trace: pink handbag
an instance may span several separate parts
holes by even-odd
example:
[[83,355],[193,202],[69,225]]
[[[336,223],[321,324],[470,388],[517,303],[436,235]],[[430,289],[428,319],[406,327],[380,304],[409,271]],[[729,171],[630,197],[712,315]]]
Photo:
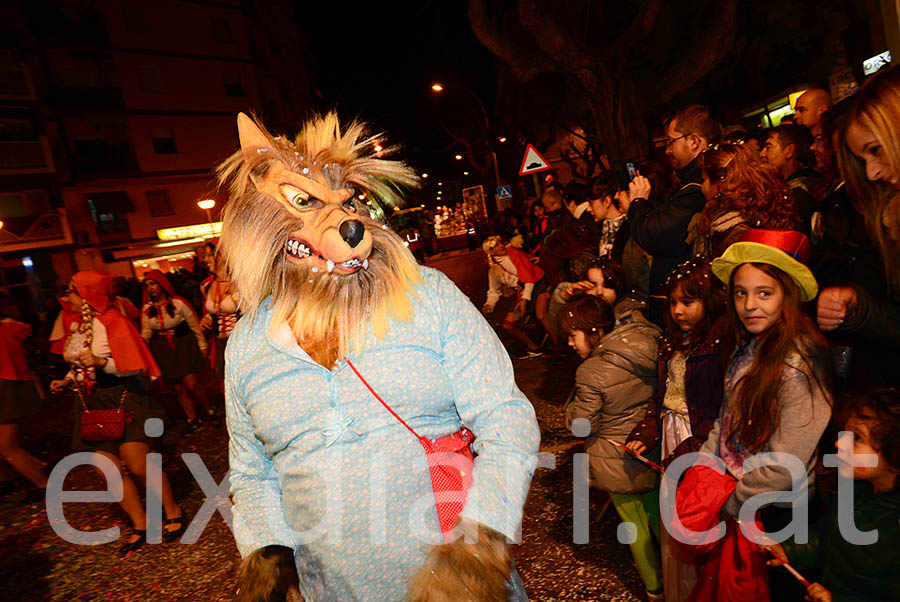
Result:
[[457,519],[464,507],[468,491],[472,483],[472,471],[474,464],[474,456],[470,446],[475,436],[464,426],[456,432],[433,440],[418,435],[375,391],[362,376],[350,361],[346,360],[348,365],[380,403],[405,427],[416,437],[426,454],[440,527],[445,541],[450,540],[452,531],[456,524]]

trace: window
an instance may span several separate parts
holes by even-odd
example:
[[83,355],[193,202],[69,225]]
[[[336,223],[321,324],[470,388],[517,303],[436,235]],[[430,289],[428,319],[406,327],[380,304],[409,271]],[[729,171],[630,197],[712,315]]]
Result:
[[234,41],[231,29],[229,22],[224,19],[216,18],[212,18],[210,21],[213,40],[223,43],[230,43]]
[[146,195],[148,203],[149,212],[152,217],[157,217],[174,215],[168,190],[163,189],[157,190],[147,190]]
[[160,79],[159,72],[156,67],[138,67],[137,71],[139,88],[141,92],[154,94],[165,93],[165,90]]
[[245,93],[242,81],[241,73],[238,71],[227,71],[224,75],[225,92],[227,96],[234,97],[240,96],[241,97],[245,96]]
[[151,136],[155,154],[177,154],[177,150],[173,132],[171,128],[153,128]]

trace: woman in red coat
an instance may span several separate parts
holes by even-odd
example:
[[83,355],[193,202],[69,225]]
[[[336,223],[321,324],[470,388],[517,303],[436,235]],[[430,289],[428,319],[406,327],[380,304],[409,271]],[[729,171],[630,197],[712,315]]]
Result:
[[0,454],[9,464],[30,481],[39,489],[46,489],[47,478],[43,471],[45,463],[37,459],[21,447],[19,440],[20,420],[33,414],[40,409],[40,401],[26,359],[23,343],[31,332],[31,325],[15,320],[13,315],[17,315],[14,305],[10,299],[0,292],[0,366]]

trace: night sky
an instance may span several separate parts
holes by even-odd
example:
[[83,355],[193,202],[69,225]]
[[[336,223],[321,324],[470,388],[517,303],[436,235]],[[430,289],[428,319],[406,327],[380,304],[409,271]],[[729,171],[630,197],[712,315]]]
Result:
[[[463,85],[477,93],[491,114],[496,90],[496,59],[475,38],[466,15],[466,2],[459,0],[441,1],[434,0],[423,2],[378,2],[355,4],[336,2],[298,3],[297,10],[300,26],[310,38],[311,67],[317,77],[312,86],[322,94],[317,100],[319,110],[336,107],[342,119],[359,117],[388,134],[389,141],[403,146],[399,156],[407,162],[438,177],[460,171],[453,159],[454,149],[444,149],[451,142],[439,129],[442,111],[458,110],[453,103],[469,103],[469,113],[475,103],[467,94],[451,92],[453,85]],[[430,88],[435,80],[445,85],[445,92],[437,96]]]

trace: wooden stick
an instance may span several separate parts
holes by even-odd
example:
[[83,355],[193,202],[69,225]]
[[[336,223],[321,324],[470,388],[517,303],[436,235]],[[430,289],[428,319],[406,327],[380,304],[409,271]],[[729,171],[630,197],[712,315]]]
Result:
[[628,454],[640,461],[646,465],[656,470],[661,473],[665,473],[665,469],[662,466],[651,461],[647,459],[641,455],[635,455],[630,452],[624,445],[610,439],[604,437],[605,440],[624,451]]
[[[788,563],[783,563],[781,566],[787,570],[803,585],[808,588],[812,584],[807,580],[795,569]],[[771,549],[767,548],[766,549],[774,558],[778,559],[778,558]]]

